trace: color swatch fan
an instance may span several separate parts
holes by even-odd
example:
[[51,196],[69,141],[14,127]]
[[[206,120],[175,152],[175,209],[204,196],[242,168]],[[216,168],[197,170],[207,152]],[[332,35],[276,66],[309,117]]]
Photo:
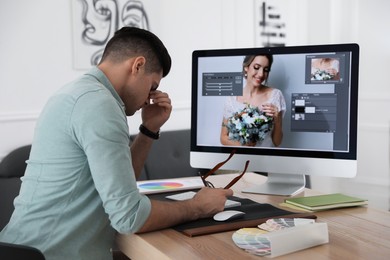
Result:
[[238,230],[232,235],[232,239],[237,246],[249,253],[260,256],[266,256],[271,254],[272,250],[271,244],[267,237],[264,235],[270,232],[279,231],[279,230],[291,228],[296,226],[312,224],[316,221],[312,219],[294,218],[275,218],[273,219],[269,219],[264,223],[258,226],[258,228],[243,228]]

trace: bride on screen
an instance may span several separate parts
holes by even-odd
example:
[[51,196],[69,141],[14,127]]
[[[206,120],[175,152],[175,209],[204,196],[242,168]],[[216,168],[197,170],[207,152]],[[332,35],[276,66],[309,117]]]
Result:
[[227,97],[224,109],[224,113],[220,140],[223,145],[240,146],[253,146],[272,147],[280,145],[283,137],[282,126],[282,118],[286,109],[286,105],[284,97],[280,90],[266,85],[273,61],[272,55],[254,55],[245,57],[243,63],[243,71],[246,82],[244,87],[242,96],[237,96]]

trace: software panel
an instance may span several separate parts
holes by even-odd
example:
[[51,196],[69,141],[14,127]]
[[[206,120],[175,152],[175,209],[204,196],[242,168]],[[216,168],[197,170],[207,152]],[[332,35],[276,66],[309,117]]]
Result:
[[[261,188],[257,186],[244,191],[249,192],[288,195],[294,194],[304,187],[304,175],[317,175],[341,177],[354,177],[356,173],[358,70],[359,47],[355,44],[301,46],[289,47],[211,50],[201,50],[193,52],[192,85],[191,155],[192,167],[210,168],[227,157],[233,148],[237,153],[223,168],[238,170],[243,167],[245,160],[250,160],[249,170],[269,172],[269,183]],[[266,55],[268,61],[273,60],[269,67],[257,68],[268,76],[259,85],[272,90],[265,96],[256,99],[244,98],[251,80],[244,61],[254,57]],[[264,112],[263,104],[270,104],[280,112],[282,135],[281,142],[277,143],[272,139],[275,123],[272,116],[267,116]]]

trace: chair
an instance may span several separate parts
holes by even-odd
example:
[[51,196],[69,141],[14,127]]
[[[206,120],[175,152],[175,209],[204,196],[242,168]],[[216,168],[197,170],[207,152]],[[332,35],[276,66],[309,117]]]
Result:
[[31,260],[45,260],[43,253],[39,250],[35,248],[28,246],[13,244],[2,242],[0,242],[0,259],[5,260],[22,260],[26,259]]
[[15,198],[19,193],[21,182],[20,177],[23,177],[26,167],[26,161],[29,157],[31,145],[25,145],[27,146],[20,147],[12,151],[6,156],[3,159],[0,163],[0,226],[1,231],[9,221],[14,209],[13,202]]
[[[144,170],[139,180],[149,179],[147,180],[172,178],[185,177],[198,176],[199,169],[192,168],[190,165],[190,130],[177,130],[171,131],[162,132],[159,140],[154,141],[144,166]],[[130,137],[134,140],[135,136]]]

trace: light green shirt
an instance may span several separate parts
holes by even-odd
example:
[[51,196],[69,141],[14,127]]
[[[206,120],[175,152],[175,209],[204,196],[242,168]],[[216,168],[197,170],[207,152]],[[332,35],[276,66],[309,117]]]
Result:
[[143,225],[150,213],[151,205],[149,200],[146,196],[139,194],[132,166],[129,146],[130,137],[123,103],[106,76],[97,67],[93,69],[75,81],[65,86],[50,99],[43,110],[37,123],[30,156],[19,196],[15,200],[15,210],[9,223],[0,234],[0,241],[29,245],[40,249],[48,259],[111,259],[110,249],[114,240],[115,230],[121,233],[135,232]]

